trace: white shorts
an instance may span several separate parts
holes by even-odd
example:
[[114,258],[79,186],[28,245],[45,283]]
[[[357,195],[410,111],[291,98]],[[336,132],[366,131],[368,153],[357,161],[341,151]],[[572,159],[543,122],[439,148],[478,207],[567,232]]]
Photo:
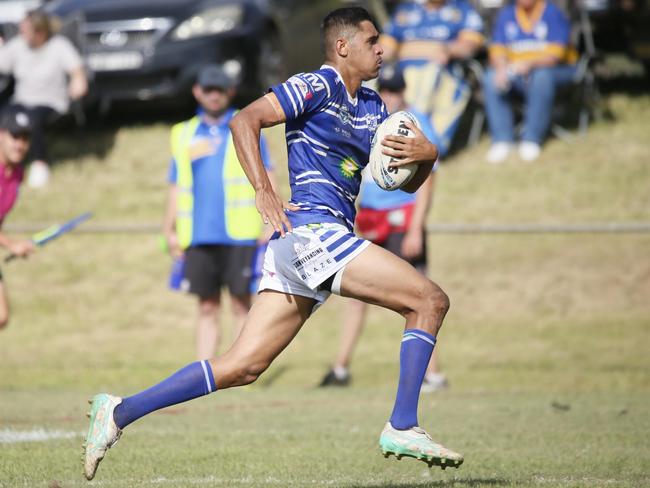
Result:
[[258,291],[271,290],[315,299],[319,307],[329,296],[331,291],[318,288],[322,283],[342,268],[368,246],[370,242],[356,236],[343,225],[334,223],[325,223],[321,224],[310,224],[297,227],[284,238],[278,238],[270,241],[265,256],[262,277]]

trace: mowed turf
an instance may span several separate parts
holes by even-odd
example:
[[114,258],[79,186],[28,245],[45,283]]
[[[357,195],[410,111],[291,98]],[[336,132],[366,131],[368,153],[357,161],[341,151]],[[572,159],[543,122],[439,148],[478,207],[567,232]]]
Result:
[[[335,297],[317,312],[286,351],[256,384],[163,410],[130,426],[89,484],[82,478],[80,458],[87,398],[102,390],[125,396],[139,391],[193,360],[194,301],[165,289],[170,260],[158,249],[155,235],[76,234],[57,241],[30,259],[2,267],[13,304],[13,322],[0,335],[0,487],[8,486],[219,486],[272,487],[295,486],[394,487],[641,487],[650,485],[650,354],[650,234],[510,235],[433,235],[429,236],[430,274],[451,295],[452,307],[439,338],[439,350],[452,387],[443,393],[421,396],[420,423],[439,440],[466,456],[461,469],[433,470],[411,459],[383,459],[377,438],[391,410],[397,376],[401,320],[396,314],[373,308],[353,365],[353,387],[343,390],[320,390],[315,387],[335,353],[345,301]],[[487,142],[454,156],[440,171],[431,222],[552,223],[650,221],[649,98],[615,96],[608,100],[617,120],[600,122],[572,146],[552,140],[539,164],[527,165],[513,161],[495,168],[481,162]],[[168,127],[161,125],[127,127],[112,134],[92,133],[84,139],[64,138],[56,146],[63,155],[75,143],[84,157],[64,160],[55,170],[51,187],[41,192],[24,191],[10,223],[62,221],[71,214],[94,210],[96,223],[159,223],[164,200]],[[280,131],[270,133],[280,175],[284,174]],[[103,156],[94,153],[110,138]],[[50,440],[23,440],[28,435]]]

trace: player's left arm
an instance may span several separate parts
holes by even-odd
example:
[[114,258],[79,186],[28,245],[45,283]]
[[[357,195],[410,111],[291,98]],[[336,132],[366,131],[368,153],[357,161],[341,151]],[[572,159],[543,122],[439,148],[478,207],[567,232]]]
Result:
[[429,141],[422,131],[410,122],[406,122],[406,126],[413,131],[415,137],[409,137],[394,135],[389,135],[384,138],[382,142],[384,148],[382,151],[383,154],[399,159],[389,165],[393,167],[397,167],[412,164],[417,164],[418,166],[416,173],[406,185],[400,189],[409,193],[414,193],[424,182],[430,174],[439,154],[437,146]]
[[274,189],[261,157],[260,142],[261,129],[274,126],[286,122],[286,116],[275,94],[269,93],[250,104],[235,115],[229,125],[232,132],[233,140],[238,158],[246,175],[256,192],[256,206],[262,217],[264,223],[270,223],[277,232],[284,236],[285,231],[291,231],[291,225],[284,212],[285,208],[290,209],[296,208],[283,202]]

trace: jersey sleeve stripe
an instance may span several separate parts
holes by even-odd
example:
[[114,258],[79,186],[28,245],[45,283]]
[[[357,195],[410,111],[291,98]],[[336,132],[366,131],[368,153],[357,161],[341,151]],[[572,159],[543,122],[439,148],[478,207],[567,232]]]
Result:
[[286,83],[281,85],[282,86],[287,95],[288,98],[291,102],[294,112],[294,117],[296,117],[297,118],[299,114],[298,113],[297,108],[290,91],[287,87]]

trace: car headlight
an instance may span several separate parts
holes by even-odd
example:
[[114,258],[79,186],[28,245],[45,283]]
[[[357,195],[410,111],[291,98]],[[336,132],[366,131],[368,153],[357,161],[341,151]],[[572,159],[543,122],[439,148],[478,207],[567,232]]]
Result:
[[172,34],[172,39],[179,40],[185,40],[197,37],[217,34],[229,31],[240,25],[243,18],[243,7],[240,5],[232,4],[211,8],[203,11],[185,20],[175,28]]

